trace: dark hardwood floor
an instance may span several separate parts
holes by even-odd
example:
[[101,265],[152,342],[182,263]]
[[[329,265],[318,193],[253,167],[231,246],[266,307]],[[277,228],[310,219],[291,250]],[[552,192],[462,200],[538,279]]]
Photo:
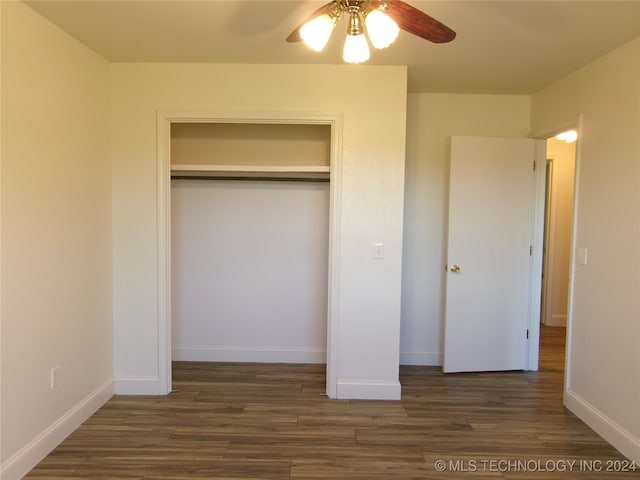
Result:
[[552,331],[543,330],[541,371],[443,375],[438,367],[401,367],[402,401],[335,401],[324,397],[325,369],[322,365],[216,364],[179,362],[174,365],[174,387],[177,392],[165,397],[115,396],[29,473],[29,477],[60,478],[120,478],[154,480],[202,478],[215,479],[484,479],[577,479],[640,478],[640,472],[602,472],[608,466],[618,471],[623,467],[624,457],[562,406],[564,329]]
[[540,335],[539,364],[540,371],[553,371],[564,372],[565,364],[565,360],[566,328],[562,327],[552,327],[541,325]]

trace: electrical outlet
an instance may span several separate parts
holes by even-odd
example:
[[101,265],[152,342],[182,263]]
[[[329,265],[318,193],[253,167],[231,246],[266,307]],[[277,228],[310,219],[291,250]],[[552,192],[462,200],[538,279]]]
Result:
[[50,389],[54,389],[58,387],[58,382],[59,368],[60,367],[56,366],[51,369],[50,374]]

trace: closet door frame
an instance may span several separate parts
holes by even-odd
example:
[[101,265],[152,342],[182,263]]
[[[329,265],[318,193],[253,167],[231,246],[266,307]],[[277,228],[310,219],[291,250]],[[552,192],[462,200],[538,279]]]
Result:
[[171,189],[171,124],[176,123],[217,123],[329,125],[331,130],[328,268],[328,287],[326,361],[326,393],[331,398],[337,398],[338,362],[338,304],[340,260],[339,250],[340,242],[341,180],[343,120],[341,113],[328,113],[324,112],[310,113],[268,112],[247,113],[231,112],[177,112],[157,111],[157,238],[158,340],[158,374],[160,394],[168,394],[172,391],[171,346]]

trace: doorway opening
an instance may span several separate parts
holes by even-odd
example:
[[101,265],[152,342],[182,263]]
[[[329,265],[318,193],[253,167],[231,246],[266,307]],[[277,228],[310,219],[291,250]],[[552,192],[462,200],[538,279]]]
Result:
[[[172,391],[172,270],[172,246],[171,187],[172,177],[191,178],[202,186],[204,182],[211,181],[204,190],[216,190],[214,196],[219,197],[231,182],[242,183],[241,191],[234,187],[235,202],[243,202],[248,191],[253,197],[260,190],[274,194],[276,203],[287,200],[304,183],[316,185],[324,184],[327,188],[307,188],[305,193],[321,197],[321,202],[311,202],[316,206],[328,204],[328,211],[324,210],[324,237],[320,240],[326,252],[324,270],[320,282],[325,284],[315,290],[322,290],[324,304],[322,308],[325,316],[322,329],[327,344],[321,352],[309,352],[321,356],[326,364],[326,393],[331,399],[336,397],[337,356],[338,332],[334,324],[336,315],[337,280],[331,273],[339,268],[339,257],[337,253],[341,179],[341,148],[342,118],[340,114],[303,115],[299,114],[212,115],[158,112],[158,288],[159,292],[158,317],[159,324],[158,347],[159,391],[162,395]],[[253,149],[260,155],[275,146],[278,155],[272,156],[271,162],[251,162],[245,158],[232,160],[226,151],[223,155],[224,161],[211,161],[202,148],[208,141],[201,135],[210,125],[222,127],[216,131],[226,130],[225,148],[231,145],[246,147],[249,142],[242,141],[246,129],[252,130],[261,145]],[[320,132],[325,153],[325,163],[321,164],[299,158],[296,164],[282,163],[285,147],[277,144],[279,134],[301,129],[313,138]],[[189,145],[181,145],[199,157],[192,163],[174,164],[172,138],[172,126],[177,132],[185,125],[195,126]],[[196,355],[225,354],[234,349],[216,350],[204,347]],[[283,353],[267,349],[262,353]],[[194,353],[183,350],[180,354],[187,355]],[[197,330],[190,338],[199,338]],[[295,348],[287,354],[296,355]],[[246,303],[251,303],[252,298],[245,298]],[[237,282],[238,289],[242,290],[241,282]],[[262,325],[266,332],[270,325]],[[246,210],[252,208],[245,203]]]
[[544,233],[540,321],[539,369],[543,370],[564,371],[565,367],[567,328],[570,288],[570,278],[572,262],[572,247],[576,161],[576,135],[564,140],[563,133],[547,138],[546,147],[546,188],[544,218]]
[[207,123],[179,123],[171,126],[171,152],[172,172],[171,195],[172,237],[171,245],[172,265],[172,361],[195,362],[290,363],[326,363],[327,276],[328,256],[330,127],[326,125]]

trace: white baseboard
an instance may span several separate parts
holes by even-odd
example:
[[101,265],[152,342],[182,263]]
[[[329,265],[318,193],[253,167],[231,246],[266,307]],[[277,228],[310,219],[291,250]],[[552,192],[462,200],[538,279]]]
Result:
[[440,352],[400,352],[400,365],[427,366],[443,366],[443,354]]
[[158,377],[116,377],[114,384],[114,393],[120,395],[160,395],[160,381]]
[[401,386],[399,382],[358,381],[350,380],[339,380],[337,383],[337,399],[384,400],[400,400],[401,396]]
[[109,379],[92,392],[46,429],[3,463],[0,472],[0,477],[4,480],[17,480],[23,477],[68,436],[112,397],[114,392],[114,384],[113,379]]
[[571,411],[582,420],[591,428],[611,444],[625,456],[636,463],[636,465],[640,465],[640,439],[628,431],[595,407],[575,392],[570,390],[565,393],[565,403],[567,407]]
[[322,364],[326,363],[326,349],[307,347],[303,348],[285,347],[227,347],[174,345],[172,348],[172,360],[177,361],[233,362],[280,363],[317,363]]

